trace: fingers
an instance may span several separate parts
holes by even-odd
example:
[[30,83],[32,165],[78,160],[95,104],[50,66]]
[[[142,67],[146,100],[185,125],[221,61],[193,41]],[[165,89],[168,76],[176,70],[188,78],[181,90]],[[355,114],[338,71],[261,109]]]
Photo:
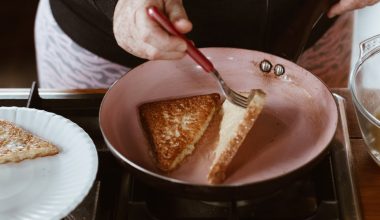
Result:
[[138,11],[136,22],[136,27],[140,27],[140,31],[136,33],[136,38],[140,39],[145,43],[150,45],[160,50],[167,51],[173,51],[184,52],[187,48],[186,42],[180,38],[175,36],[171,35],[166,31],[156,22],[148,16],[145,10]]
[[[159,5],[164,1],[150,0],[140,1],[119,0],[116,7],[114,15],[114,32],[115,38],[119,46],[128,52],[139,57],[152,60],[157,59],[178,59],[183,57],[186,53],[187,45],[185,41],[178,37],[173,36],[169,34],[158,24],[149,17],[146,10],[150,6],[157,6],[161,11],[167,5]],[[191,24],[188,20],[185,12],[182,6],[182,1],[173,1],[167,3],[168,7],[164,9],[166,10],[170,19],[176,20],[175,25],[179,27],[179,31],[184,32],[191,30]]]
[[182,33],[186,33],[190,32],[192,28],[192,24],[189,20],[186,13],[181,0],[167,0],[165,3],[165,11],[171,21],[177,29],[179,31]]
[[345,12],[345,11],[352,10],[356,7],[358,7],[355,5],[359,3],[354,0],[341,0],[331,8],[327,15],[331,18],[337,15],[339,15]]
[[327,15],[330,19],[331,18],[337,15],[340,15],[348,11],[349,11],[362,8],[369,5],[372,5],[378,2],[380,0],[340,0],[339,2],[332,7],[329,11]]

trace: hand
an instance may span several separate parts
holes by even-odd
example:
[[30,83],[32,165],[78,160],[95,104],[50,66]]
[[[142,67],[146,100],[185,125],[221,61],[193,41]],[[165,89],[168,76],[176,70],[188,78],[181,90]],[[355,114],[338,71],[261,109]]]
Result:
[[147,15],[147,8],[151,6],[155,6],[164,11],[179,32],[184,34],[189,32],[192,28],[192,24],[188,19],[182,4],[182,0],[119,0],[116,6],[114,14],[113,27],[114,35],[119,46],[128,52],[138,57],[152,60],[159,59],[178,59],[184,56],[187,48],[186,42],[179,38],[169,34]]
[[359,9],[367,6],[372,5],[380,1],[380,0],[340,0],[337,4],[333,5],[331,9],[329,11],[327,15],[331,18],[337,15],[340,15],[348,11],[354,10],[355,9]]

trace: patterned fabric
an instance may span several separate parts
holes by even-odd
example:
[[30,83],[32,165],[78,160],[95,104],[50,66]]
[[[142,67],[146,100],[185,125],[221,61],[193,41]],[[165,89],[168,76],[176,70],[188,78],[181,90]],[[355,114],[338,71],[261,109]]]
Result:
[[353,21],[353,13],[346,13],[345,15],[341,16],[329,30],[310,48],[303,53],[298,60],[297,64],[303,67],[319,77],[329,88],[347,87],[350,68],[351,56]]
[[[51,12],[48,0],[40,0],[36,18],[35,29],[35,39],[39,87],[44,88],[79,89],[92,88],[107,88],[111,85],[130,69],[121,65],[113,63],[92,53],[73,42],[60,28],[54,19]],[[339,18],[332,28],[329,29],[317,43],[302,54],[297,63],[319,77],[330,87],[346,87],[350,68],[351,47],[352,37],[352,13],[348,13]]]
[[71,40],[59,27],[52,15],[48,0],[40,0],[37,12],[35,24],[35,39],[37,66],[39,86],[43,88],[74,89],[101,88],[107,88],[131,69],[108,61],[96,55],[81,47]]

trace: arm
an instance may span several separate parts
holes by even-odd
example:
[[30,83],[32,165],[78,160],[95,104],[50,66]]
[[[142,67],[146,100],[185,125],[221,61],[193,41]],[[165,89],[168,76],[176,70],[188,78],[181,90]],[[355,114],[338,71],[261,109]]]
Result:
[[156,59],[177,59],[184,56],[187,48],[186,42],[177,37],[170,35],[147,15],[147,8],[150,6],[156,6],[165,12],[169,18],[180,32],[185,34],[192,29],[192,24],[188,19],[181,0],[163,0],[159,1],[155,0],[119,0],[116,6],[113,17],[113,31],[118,45],[128,52],[139,57],[153,60]]
[[367,6],[372,5],[380,1],[380,0],[340,0],[337,4],[333,5],[329,12],[328,13],[328,17],[332,18],[332,17],[343,14],[345,12],[350,11],[355,9],[359,9]]

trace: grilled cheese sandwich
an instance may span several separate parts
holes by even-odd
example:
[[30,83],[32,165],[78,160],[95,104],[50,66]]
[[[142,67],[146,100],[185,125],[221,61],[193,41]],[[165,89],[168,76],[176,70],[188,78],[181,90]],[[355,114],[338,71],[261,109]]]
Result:
[[158,168],[163,171],[168,172],[173,170],[183,162],[187,156],[191,155],[195,149],[198,142],[207,128],[215,113],[220,108],[220,95],[215,93],[215,94],[200,95],[196,96],[147,103],[140,106],[140,111],[141,121],[146,134],[151,143],[153,155]]

